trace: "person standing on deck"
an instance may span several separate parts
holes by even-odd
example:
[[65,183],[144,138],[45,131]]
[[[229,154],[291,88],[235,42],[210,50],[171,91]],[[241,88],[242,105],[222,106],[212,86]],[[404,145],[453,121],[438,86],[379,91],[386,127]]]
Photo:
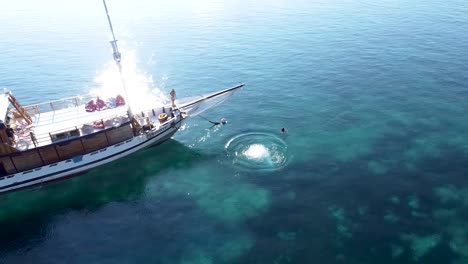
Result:
[[34,132],[30,131],[30,138],[36,148],[38,146],[38,142],[35,136]]
[[176,93],[174,89],[172,89],[170,93],[172,103],[172,107],[174,108],[176,107],[175,103],[176,97]]

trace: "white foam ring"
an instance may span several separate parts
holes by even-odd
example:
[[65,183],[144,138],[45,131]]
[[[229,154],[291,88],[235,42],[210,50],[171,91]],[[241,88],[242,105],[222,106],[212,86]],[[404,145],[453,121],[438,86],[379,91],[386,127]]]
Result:
[[231,159],[233,165],[244,169],[255,170],[272,170],[279,169],[285,166],[289,158],[287,147],[286,143],[283,140],[276,136],[268,133],[253,132],[239,135],[229,140],[225,146],[227,152],[227,156]]

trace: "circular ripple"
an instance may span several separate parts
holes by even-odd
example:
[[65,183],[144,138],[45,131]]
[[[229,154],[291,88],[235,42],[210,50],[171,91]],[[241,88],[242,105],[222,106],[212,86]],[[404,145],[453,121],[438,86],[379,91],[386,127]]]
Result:
[[232,163],[237,166],[241,167],[245,169],[266,170],[278,169],[284,166],[287,162],[289,157],[288,158],[287,144],[281,139],[274,135],[266,133],[246,133],[237,136],[228,141],[225,147],[228,157],[232,158]]

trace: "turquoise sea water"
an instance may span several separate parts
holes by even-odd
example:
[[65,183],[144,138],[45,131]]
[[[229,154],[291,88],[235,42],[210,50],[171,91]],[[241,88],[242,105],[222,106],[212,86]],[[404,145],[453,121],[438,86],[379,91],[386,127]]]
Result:
[[[468,130],[466,97],[468,90],[468,2],[459,0],[369,1],[332,0],[252,1],[241,0],[223,1],[217,0],[193,1],[107,0],[116,31],[132,70],[151,88],[167,94],[174,87],[180,97],[198,95],[244,82],[248,85],[223,105],[203,115],[211,120],[228,119],[227,126],[213,127],[201,117],[193,118],[173,139],[158,147],[145,150],[76,178],[37,189],[0,196],[0,263],[353,263],[468,263]],[[24,105],[86,93],[99,85],[111,62],[107,21],[100,1],[21,0],[2,4],[0,11],[0,87],[9,87]],[[289,130],[288,137],[279,132],[283,126]]]

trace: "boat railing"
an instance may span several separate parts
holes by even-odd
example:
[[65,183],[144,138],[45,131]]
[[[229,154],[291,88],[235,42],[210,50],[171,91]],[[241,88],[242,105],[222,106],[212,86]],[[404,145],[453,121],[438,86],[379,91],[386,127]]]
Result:
[[96,98],[96,96],[90,95],[80,95],[82,96],[77,96],[55,100],[43,103],[25,106],[24,109],[26,111],[31,115],[36,115],[41,113],[54,111],[61,110],[72,107],[77,107],[85,104],[89,101]]
[[[1,161],[5,162],[11,166],[8,173],[11,174],[21,173],[26,174],[43,169],[40,167],[48,165],[51,167],[57,166],[59,161],[72,162],[77,162],[81,161],[83,155],[89,154],[91,156],[106,150],[111,146],[116,147],[122,146],[123,144],[131,142],[133,137],[146,135],[146,138],[152,138],[158,135],[158,131],[164,130],[173,125],[178,118],[177,116],[172,116],[163,122],[162,121],[152,128],[148,130],[143,127],[135,132],[134,127],[129,126],[131,123],[127,115],[122,115],[123,123],[114,129],[106,126],[98,131],[93,130],[88,134],[72,135],[68,138],[63,138],[57,141],[51,141],[50,135],[56,133],[61,133],[80,130],[79,125],[68,129],[61,129],[48,134],[37,136],[35,146],[29,149],[17,149],[18,152],[0,156]],[[25,143],[26,138],[19,139],[17,143],[21,140]],[[82,125],[91,125],[89,123]]]
[[[18,141],[26,142],[20,151],[26,150],[29,148],[46,146],[60,141],[64,141],[78,137],[90,135],[113,127],[117,127],[126,122],[130,121],[129,115],[128,114],[109,115],[103,118],[89,122],[75,125],[71,127],[63,128],[45,133],[33,134],[35,138],[35,143],[33,140],[30,133],[34,130],[32,126],[28,126],[16,132],[18,136]],[[135,113],[134,117],[140,125],[145,125],[147,118],[152,117],[153,120],[157,119],[158,110],[154,109],[150,109],[136,113]],[[166,122],[159,124],[162,126],[172,120],[170,117]],[[163,111],[169,111],[168,109]]]
[[34,133],[34,129],[31,127],[24,128],[15,132],[18,137],[16,148],[20,151],[25,151],[32,148],[42,147],[56,143],[65,141],[80,137],[89,135],[110,129],[114,127],[118,127],[130,120],[127,114],[122,115],[111,115],[101,119],[90,122],[56,130],[45,133]]

